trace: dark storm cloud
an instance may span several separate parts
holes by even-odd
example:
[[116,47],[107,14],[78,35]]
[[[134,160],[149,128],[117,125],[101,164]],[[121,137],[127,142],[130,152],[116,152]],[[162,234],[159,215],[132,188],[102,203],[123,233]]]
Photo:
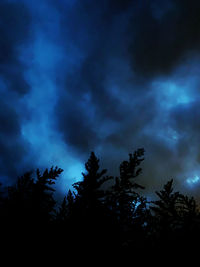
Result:
[[191,130],[193,132],[192,135],[192,137],[194,137],[194,133],[198,133],[200,129],[200,123],[199,119],[200,115],[200,111],[199,106],[200,102],[199,100],[195,100],[195,101],[186,105],[180,105],[175,108],[171,111],[171,119],[173,124],[176,129],[180,134],[186,132],[189,134]]
[[[63,131],[67,143],[71,143],[76,149],[88,153],[88,149],[92,149],[99,145],[104,144],[110,139],[114,142],[113,136],[117,136],[116,141],[124,130],[128,128],[132,136],[136,134],[136,128],[140,129],[144,124],[146,120],[150,121],[155,110],[155,101],[146,93],[143,100],[147,104],[136,102],[141,96],[140,90],[147,91],[141,85],[130,68],[131,55],[130,50],[134,30],[131,29],[132,19],[139,5],[136,1],[94,1],[78,1],[74,6],[70,7],[70,11],[66,9],[63,13],[60,9],[61,18],[62,44],[64,46],[69,57],[77,57],[76,63],[70,68],[66,70],[66,79],[64,86],[68,94],[62,94],[58,106],[58,121],[59,129]],[[112,128],[112,123],[119,126],[116,127],[121,132],[114,132],[111,130],[111,135],[104,136],[105,127],[109,133],[109,128]],[[69,46],[75,47],[75,51],[79,56],[69,52]],[[137,120],[138,113],[143,113],[143,120]],[[149,111],[147,115],[144,111],[144,106],[148,107]],[[61,7],[57,5],[58,9]]]
[[[199,119],[200,117],[200,113],[199,106],[200,102],[199,100],[195,100],[195,101],[186,105],[180,105],[170,111],[170,121],[172,126],[176,131],[179,136],[179,141],[177,144],[177,149],[179,156],[182,156],[182,161],[184,157],[194,157],[198,164],[200,163],[200,159],[199,155],[200,148],[199,143],[200,123]],[[184,160],[183,163],[184,165]]]
[[[119,82],[123,82],[117,73],[121,71],[120,66],[123,54],[126,54],[127,45],[123,45],[120,38],[124,37],[124,44],[126,44],[127,36],[123,33],[126,28],[118,18],[127,8],[130,5],[131,1],[122,2],[118,0],[115,4],[113,1],[98,1],[94,3],[93,1],[85,1],[84,3],[80,2],[67,13],[62,15],[62,29],[65,33],[66,39],[62,39],[64,46],[66,43],[66,54],[68,51],[69,43],[77,49],[80,55],[73,70],[67,71],[65,86],[66,91],[69,91],[70,97],[66,94],[66,99],[63,94],[58,105],[59,113],[65,114],[63,121],[63,116],[58,116],[60,129],[63,130],[67,141],[74,145],[77,149],[88,153],[88,149],[94,148],[102,139],[99,129],[103,126],[105,119],[120,122],[129,109],[121,105],[121,101],[111,93],[108,83],[113,79],[112,84]],[[116,62],[112,59],[116,58]]]
[[[0,26],[2,38],[0,38],[0,80],[2,97],[0,113],[1,129],[1,171],[6,177],[6,169],[15,174],[20,164],[27,168],[28,164],[26,158],[35,162],[30,147],[37,153],[40,166],[57,159],[61,152],[62,162],[68,162],[69,152],[76,156],[78,166],[86,160],[91,150],[95,151],[103,161],[104,166],[116,174],[120,161],[126,159],[128,153],[139,147],[144,147],[146,151],[143,180],[149,191],[157,188],[172,176],[183,177],[199,160],[197,143],[199,130],[198,120],[199,116],[198,107],[199,62],[197,57],[199,53],[200,38],[199,1],[176,0],[172,1],[104,0],[84,0],[64,1],[46,0],[36,7],[32,1],[28,2],[24,1],[25,5],[15,2],[1,1],[0,8],[1,22]],[[78,172],[73,170],[71,176]],[[178,179],[177,183],[185,182]],[[189,159],[190,165],[185,164]]]
[[[73,5],[63,6],[55,3],[61,17],[61,38],[62,46],[68,58],[76,59],[66,68],[61,68],[64,78],[63,87],[64,92],[60,96],[57,107],[57,115],[58,129],[62,131],[66,142],[81,154],[88,154],[89,150],[94,150],[101,155],[106,166],[112,170],[112,164],[124,159],[127,153],[138,147],[144,146],[147,151],[147,159],[144,178],[144,182],[151,187],[162,184],[163,180],[182,173],[186,170],[184,161],[190,144],[193,148],[195,145],[188,136],[197,136],[199,130],[194,123],[188,128],[184,126],[193,114],[197,107],[193,104],[193,110],[186,112],[184,104],[182,109],[179,105],[185,96],[179,99],[182,92],[179,87],[170,89],[169,79],[175,86],[178,79],[184,79],[184,70],[177,74],[177,69],[181,66],[193,66],[192,62],[199,53],[200,37],[200,22],[199,17],[200,5],[199,1],[155,1],[75,1]],[[186,76],[193,91],[197,90],[192,83],[194,73]],[[162,76],[165,86],[160,88],[152,83],[158,81]],[[166,176],[162,179],[163,171]],[[198,95],[194,92],[193,97]],[[158,183],[159,178],[162,182]]]
[[198,0],[189,1],[185,0],[177,0],[173,1],[167,1],[163,2],[159,1],[148,1],[148,4],[142,6],[133,21],[132,27],[133,29],[133,42],[131,46],[132,61],[134,71],[141,75],[145,75],[147,77],[170,74],[174,69],[176,67],[184,62],[185,58],[190,57],[192,53],[198,52],[200,48],[200,22],[199,18],[200,4]]
[[20,174],[21,171],[20,168],[24,169],[23,168],[24,157],[27,153],[28,147],[24,141],[21,136],[20,126],[20,122],[19,117],[15,111],[12,106],[7,103],[5,104],[2,99],[0,102],[0,170],[1,176],[7,177],[15,179],[15,175]]
[[15,179],[16,175],[21,173],[20,167],[23,170],[24,159],[27,154],[27,149],[28,147],[21,134],[21,123],[22,119],[19,114],[23,114],[23,108],[20,104],[20,98],[30,89],[24,77],[24,71],[26,66],[20,59],[20,49],[25,45],[25,41],[28,37],[29,33],[30,19],[28,9],[21,3],[17,3],[5,1],[1,1],[0,4],[0,176],[6,179],[11,178]]
[[2,80],[6,83],[7,89],[14,90],[20,94],[24,94],[28,89],[28,85],[23,75],[26,66],[19,60],[20,50],[21,47],[24,43],[24,41],[28,35],[30,23],[29,13],[26,7],[21,3],[13,3],[6,1],[1,1],[0,6],[0,42],[0,76]]

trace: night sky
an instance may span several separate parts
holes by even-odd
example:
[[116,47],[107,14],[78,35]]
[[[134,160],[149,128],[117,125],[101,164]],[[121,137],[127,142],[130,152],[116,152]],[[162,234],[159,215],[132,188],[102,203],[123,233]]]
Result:
[[63,168],[64,172],[57,184],[58,190],[63,193],[75,182],[81,179],[81,173],[91,151],[95,152],[100,159],[103,167],[108,169],[108,174],[118,175],[119,162],[128,159],[128,154],[141,147],[146,151],[140,183],[146,186],[146,190],[150,197],[152,192],[161,188],[166,181],[174,177],[176,187],[197,197],[200,191],[200,0],[173,0],[169,1],[151,0],[38,0],[0,0],[0,177],[5,185],[12,183],[25,172],[37,168],[49,168],[53,165]]

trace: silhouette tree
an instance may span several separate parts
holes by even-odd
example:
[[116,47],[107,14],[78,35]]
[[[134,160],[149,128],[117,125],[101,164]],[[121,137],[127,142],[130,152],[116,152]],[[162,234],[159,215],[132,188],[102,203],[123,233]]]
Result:
[[57,213],[57,218],[56,218],[58,222],[63,222],[65,223],[70,220],[70,218],[72,215],[73,211],[74,201],[75,201],[73,193],[72,194],[71,190],[68,190],[68,192],[67,196],[65,196],[62,202],[58,212]]
[[77,194],[76,195],[75,201],[80,205],[82,212],[90,213],[90,212],[94,214],[94,213],[97,209],[101,207],[104,200],[105,194],[104,190],[102,189],[102,185],[107,181],[113,178],[105,175],[107,171],[108,170],[102,169],[104,170],[99,171],[99,160],[96,156],[94,152],[91,152],[91,153],[90,157],[85,165],[86,173],[82,173],[83,177],[83,180],[73,184],[73,186],[76,190]]
[[28,172],[23,175],[24,176],[19,177],[15,185],[8,188],[8,199],[6,203],[7,207],[7,223],[11,224],[14,223],[14,224],[22,227],[23,224],[23,226],[31,223],[33,219],[33,204],[34,184],[34,180],[32,177],[32,172]]
[[160,198],[157,200],[151,202],[155,205],[150,207],[151,209],[154,213],[155,217],[155,222],[154,220],[155,225],[154,229],[156,234],[158,235],[159,233],[158,239],[167,239],[172,237],[174,233],[172,232],[179,227],[180,219],[179,215],[180,203],[181,194],[178,192],[173,192],[173,179],[169,180],[164,186],[163,190],[159,191],[161,192],[156,191],[156,195]]
[[73,206],[73,210],[72,214],[73,220],[73,227],[76,233],[76,237],[79,241],[82,240],[90,240],[90,244],[100,245],[108,232],[108,227],[110,229],[108,220],[107,220],[109,216],[107,207],[105,203],[106,199],[106,193],[103,187],[104,183],[113,178],[105,175],[107,171],[106,169],[100,170],[99,161],[94,152],[91,152],[90,156],[88,160],[85,165],[86,172],[82,173],[83,177],[83,180],[73,184],[74,189],[76,190],[75,199]]
[[43,223],[48,223],[52,220],[54,213],[54,207],[56,203],[54,199],[53,194],[54,190],[52,186],[59,175],[62,171],[61,169],[52,167],[49,172],[47,168],[42,175],[38,169],[36,173],[37,175],[36,180],[32,176],[32,172],[26,172],[23,176],[19,177],[16,184],[8,188],[8,199],[6,203],[7,216],[6,216],[8,223],[14,224],[21,228],[26,227],[34,226],[39,225]]
[[61,168],[55,167],[54,169],[52,166],[50,170],[46,169],[42,175],[38,169],[37,170],[37,179],[34,185],[34,198],[33,200],[35,211],[37,214],[38,219],[41,221],[48,222],[52,220],[54,215],[55,215],[55,206],[56,202],[52,193],[56,190],[51,186],[54,185],[56,180],[63,171]]
[[172,188],[173,183],[173,178],[164,185],[164,189],[159,192],[157,190],[156,193],[159,198],[159,200],[153,201],[151,202],[156,206],[152,206],[151,208],[156,214],[158,216],[161,218],[165,218],[163,219],[174,217],[172,216],[177,216],[177,210],[181,194],[178,192],[173,193],[173,186]]
[[155,205],[150,207],[153,212],[153,223],[152,232],[155,244],[160,248],[169,249],[179,251],[177,250],[183,251],[187,250],[188,254],[192,247],[194,249],[193,243],[197,236],[199,237],[199,221],[199,213],[198,209],[197,204],[193,197],[184,196],[184,195],[178,192],[173,192],[173,179],[172,179],[166,183],[161,191],[156,193],[159,198],[158,200],[151,202]]
[[[140,195],[135,191],[138,189],[144,189],[144,187],[134,181],[141,174],[142,170],[139,166],[144,159],[144,149],[142,148],[137,150],[133,154],[129,154],[129,161],[123,161],[120,165],[120,177],[116,177],[114,185],[110,193],[110,204],[112,212],[114,213],[116,217],[121,229],[121,233],[123,242],[127,243],[127,238],[133,239],[132,235],[136,234],[134,230],[136,227],[132,226],[137,223],[137,227],[140,220],[144,220],[144,216],[146,208],[145,199],[140,197]],[[138,234],[138,228],[137,231]]]
[[143,154],[144,156],[144,149],[138,149],[138,150],[133,153],[135,154],[129,154],[129,161],[123,161],[120,165],[120,177],[116,177],[114,186],[112,187],[113,191],[112,192],[112,196],[113,210],[115,210],[118,215],[119,220],[124,223],[125,222],[132,221],[133,218],[133,214],[138,203],[139,194],[134,191],[139,188],[144,189],[145,188],[134,181],[142,171],[142,170],[139,166],[144,159]]
[[[28,172],[19,177],[15,185],[9,187],[6,193],[0,190],[0,208],[1,236],[5,233],[6,239],[19,241],[24,233],[26,237],[24,244],[35,239],[40,241],[40,246],[50,249],[55,246],[61,250],[63,246],[63,241],[67,240],[65,247],[82,248],[87,245],[87,250],[91,252],[93,247],[106,250],[112,249],[126,249],[122,251],[146,252],[152,249],[158,252],[167,251],[168,255],[173,251],[195,251],[195,243],[200,237],[200,215],[198,205],[194,198],[173,191],[173,178],[165,184],[162,190],[156,192],[157,200],[151,202],[151,207],[145,197],[140,195],[138,191],[145,188],[135,181],[142,172],[141,164],[144,159],[144,149],[141,148],[129,155],[129,159],[120,163],[119,177],[108,176],[106,169],[100,170],[99,160],[93,151],[85,165],[85,171],[82,180],[73,184],[74,193],[70,189],[57,210],[57,202],[54,196],[54,184],[63,170],[57,167],[41,172],[37,169],[35,177],[33,172]],[[112,180],[112,185],[107,185],[107,180]],[[9,229],[9,239],[8,233],[5,229]]]
[[189,240],[191,241],[192,239],[195,240],[199,239],[200,235],[200,215],[198,206],[195,199],[193,197],[189,197],[184,195],[181,195],[180,198],[180,205],[179,212],[181,231],[181,235],[185,237],[184,238]]

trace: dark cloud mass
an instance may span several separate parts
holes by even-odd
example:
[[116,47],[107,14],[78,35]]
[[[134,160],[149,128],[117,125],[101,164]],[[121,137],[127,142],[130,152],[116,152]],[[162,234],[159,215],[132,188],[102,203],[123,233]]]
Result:
[[130,152],[139,147],[145,147],[146,157],[142,179],[149,193],[163,185],[164,182],[172,177],[176,180],[176,185],[198,196],[198,180],[192,178],[200,176],[199,162],[200,158],[198,139],[200,129],[199,120],[199,90],[200,18],[200,3],[196,0],[188,1],[184,0],[164,1],[154,0],[150,1],[118,0],[70,0],[61,1],[46,0],[36,6],[33,1],[13,1],[0,2],[0,95],[0,171],[3,179],[15,179],[19,172],[28,168],[47,167],[52,164],[58,165],[66,170],[60,186],[68,186],[77,179],[91,150],[95,150],[105,167],[115,174],[121,160],[125,159]]
[[26,39],[29,35],[29,31],[30,19],[29,12],[25,5],[21,3],[11,3],[7,1],[1,1],[0,6],[0,16],[1,20],[0,29],[0,37],[1,35],[0,44],[0,76],[2,80],[6,83],[7,89],[14,90],[20,94],[25,93],[28,89],[28,85],[25,79],[23,74],[25,69],[25,65],[20,62],[19,53],[20,47],[24,44]]
[[7,183],[7,179],[13,179],[20,171],[25,169],[23,162],[27,152],[27,144],[21,135],[21,123],[22,119],[19,115],[19,113],[23,108],[20,104],[20,99],[29,89],[29,87],[24,76],[24,73],[26,66],[20,59],[20,50],[21,48],[29,37],[29,29],[30,21],[29,10],[21,3],[13,3],[6,1],[1,1],[0,6],[0,96],[1,94],[0,103],[0,165],[1,177],[2,175]]
[[167,1],[168,5],[164,13],[162,9],[162,3],[158,1],[148,1],[148,4],[141,8],[133,22],[133,28],[136,24],[136,30],[131,51],[132,53],[134,70],[142,75],[149,76],[164,75],[169,74],[178,65],[183,63],[184,59],[192,53],[198,53],[200,46],[200,36],[199,32],[200,24],[199,15],[200,5],[199,1],[176,0],[174,1]]

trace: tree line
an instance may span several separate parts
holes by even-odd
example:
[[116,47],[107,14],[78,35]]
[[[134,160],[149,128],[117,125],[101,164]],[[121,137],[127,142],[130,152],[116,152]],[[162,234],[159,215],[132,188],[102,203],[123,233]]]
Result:
[[192,197],[173,191],[173,179],[169,180],[160,191],[155,192],[158,200],[150,201],[138,192],[145,188],[138,181],[142,171],[141,164],[144,160],[144,148],[139,148],[133,153],[129,154],[129,158],[120,164],[118,177],[107,175],[107,170],[100,168],[99,160],[93,151],[85,165],[85,171],[82,175],[82,180],[73,184],[73,190],[68,191],[61,204],[55,198],[54,184],[63,170],[57,167],[53,167],[42,172],[36,170],[36,178],[31,171],[18,178],[17,183],[0,192],[0,210],[1,236],[12,237],[16,240],[24,238],[28,240],[40,240],[41,244],[52,246],[63,243],[74,248],[87,246],[108,249],[122,249],[136,251],[147,249],[159,251],[174,250],[195,250],[195,242],[200,238],[200,214],[196,200]]

